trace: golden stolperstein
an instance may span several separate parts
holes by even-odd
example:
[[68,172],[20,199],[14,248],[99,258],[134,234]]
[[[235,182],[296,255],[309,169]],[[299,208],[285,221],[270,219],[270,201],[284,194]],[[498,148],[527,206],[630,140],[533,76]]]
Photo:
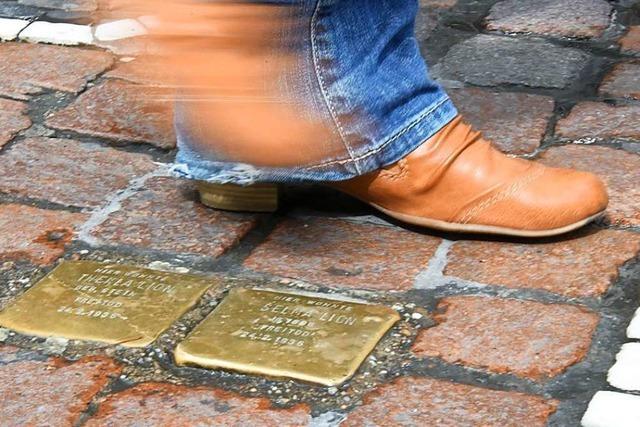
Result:
[[216,309],[176,348],[175,357],[177,364],[227,369],[254,374],[290,378],[331,386],[341,384],[350,378],[384,335],[400,318],[397,312],[386,306],[369,304],[359,301],[328,298],[324,295],[307,293],[293,293],[268,290],[238,288],[232,290]]
[[211,278],[153,270],[139,267],[84,261],[62,263],[30,289],[0,313],[0,325],[24,334],[45,337],[58,337],[118,344],[130,347],[143,347],[151,343],[175,321],[197,302],[207,289],[214,285]]

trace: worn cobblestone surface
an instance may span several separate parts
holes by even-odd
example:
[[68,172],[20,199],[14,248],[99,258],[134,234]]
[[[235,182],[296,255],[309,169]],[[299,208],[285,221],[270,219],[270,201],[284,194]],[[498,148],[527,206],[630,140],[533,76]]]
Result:
[[520,393],[498,391],[424,378],[409,378],[401,379],[380,388],[366,397],[364,405],[348,415],[342,426],[355,426],[374,425],[379,426],[396,425],[400,422],[406,425],[420,425],[429,419],[434,425],[452,427],[493,425],[498,426],[544,426],[550,414],[555,410],[556,402],[545,400],[541,398]]
[[635,104],[625,105],[612,105],[605,103],[588,101],[580,103],[573,108],[568,116],[558,121],[556,129],[557,135],[565,139],[598,138],[611,139],[615,138],[632,139],[640,139],[640,105]]
[[18,132],[31,126],[31,121],[26,113],[27,113],[27,105],[21,102],[5,99],[0,99],[0,147],[1,147],[11,140]]
[[171,148],[175,146],[175,138],[172,121],[172,111],[170,102],[162,99],[163,93],[153,93],[147,88],[116,81],[107,81],[86,91],[70,106],[53,114],[47,121],[47,125],[57,129],[66,130],[126,142],[130,141],[150,143],[161,148]]
[[101,405],[99,413],[87,423],[87,426],[112,426],[133,425],[144,419],[144,425],[171,426],[221,425],[238,427],[250,425],[270,427],[300,426],[308,424],[310,420],[310,410],[302,404],[288,410],[272,408],[268,399],[262,398],[249,399],[220,389],[178,387],[167,384],[141,384],[132,389],[114,395]]
[[226,251],[247,233],[256,223],[255,216],[214,211],[203,206],[197,200],[197,193],[192,183],[170,178],[160,178],[150,179],[144,187],[121,202],[121,209],[108,216],[105,221],[92,230],[93,236],[108,244],[125,245],[145,249],[194,254],[211,257],[217,257]]
[[87,215],[62,211],[45,210],[17,204],[2,204],[0,208],[0,243],[1,241],[0,257],[5,260],[28,260],[36,264],[44,265],[49,264],[59,257],[64,254],[65,246],[71,241],[75,228],[85,219]]
[[46,358],[32,352],[3,346],[0,350],[0,404],[3,416],[2,424],[6,426],[43,426],[48,425],[73,426],[80,420],[80,416],[87,408],[92,398],[106,385],[110,378],[118,375],[120,369],[112,360],[102,357],[86,357],[73,363],[57,358]]
[[588,350],[598,319],[598,315],[578,307],[558,304],[543,304],[535,302],[492,298],[463,296],[444,298],[440,303],[435,318],[439,325],[420,332],[412,350],[419,356],[439,357],[451,363],[459,363],[500,373],[509,373],[533,379],[540,379],[557,375],[583,358]]
[[452,246],[444,274],[472,281],[514,288],[538,289],[573,297],[594,297],[604,294],[618,277],[618,270],[626,262],[633,259],[640,251],[640,237],[637,233],[611,230],[600,230],[593,228],[576,233],[571,237],[557,242],[541,243],[513,243],[470,241],[461,241]]
[[[333,219],[310,218],[290,220],[283,224],[270,235],[266,242],[255,250],[244,264],[249,268],[277,275],[329,286],[387,290],[403,290],[410,289],[414,279],[437,248],[440,240],[429,236],[423,236],[409,232],[384,226],[352,223]],[[384,262],[390,257],[394,259],[393,263]]]
[[1,43],[0,50],[0,95],[23,99],[27,99],[29,95],[40,93],[44,88],[76,93],[82,90],[88,81],[111,66],[113,59],[109,53],[99,51],[57,46],[43,45],[34,45],[19,43]]
[[123,152],[95,144],[80,142],[68,139],[46,138],[30,138],[21,141],[6,151],[0,162],[0,192],[32,198],[42,199],[61,204],[80,207],[96,207],[102,205],[113,192],[126,188],[131,180],[150,172],[156,168],[149,156],[142,154]]
[[640,25],[630,27],[626,35],[620,39],[620,45],[623,52],[634,54],[640,54]]
[[640,74],[640,61],[634,62],[625,62],[617,64],[611,72],[606,77],[600,87],[600,93],[609,97],[640,99],[640,79],[637,78]]
[[[0,310],[8,305],[63,259],[91,259],[211,275],[224,281],[221,289],[208,293],[149,348],[136,349],[55,338],[36,338],[0,328],[0,425],[110,426],[289,425],[318,427],[411,425],[466,426],[578,426],[590,400],[597,390],[611,390],[606,378],[640,298],[640,110],[637,61],[640,54],[640,5],[638,1],[569,0],[421,0],[417,37],[430,61],[430,72],[442,82],[466,118],[507,153],[529,156],[546,164],[588,170],[603,177],[612,198],[605,220],[571,235],[536,241],[445,234],[402,227],[363,205],[323,188],[287,188],[281,211],[269,216],[210,211],[198,203],[194,184],[166,176],[176,143],[171,121],[171,96],[157,61],[147,55],[154,49],[145,36],[80,47],[8,42],[0,44]],[[217,305],[228,289],[238,286],[259,286],[363,299],[397,309],[402,319],[377,346],[353,378],[340,387],[327,388],[288,380],[177,366],[172,355],[177,344]],[[120,0],[0,0],[0,16],[94,25],[102,19],[115,19]]]
[[166,86],[169,82],[169,78],[164,71],[163,65],[163,61],[156,59],[151,56],[142,56],[131,61],[125,62],[120,62],[113,70],[106,73],[107,77],[123,79],[135,83],[152,86]]

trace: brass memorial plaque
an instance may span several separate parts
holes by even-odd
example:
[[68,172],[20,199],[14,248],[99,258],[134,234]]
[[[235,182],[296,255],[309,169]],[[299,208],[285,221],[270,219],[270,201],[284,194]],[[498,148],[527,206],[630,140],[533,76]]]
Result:
[[220,304],[175,350],[176,362],[181,365],[196,365],[204,367],[229,369],[249,373],[280,377],[288,377],[330,386],[340,384],[350,378],[378,342],[400,317],[396,311],[384,306],[330,299],[323,295],[237,288],[232,290]]
[[131,347],[143,347],[151,343],[179,317],[191,307],[211,285],[211,281],[203,277],[166,272],[130,266],[84,261],[62,263],[0,314],[0,325],[25,334],[46,337],[51,336],[119,344]]

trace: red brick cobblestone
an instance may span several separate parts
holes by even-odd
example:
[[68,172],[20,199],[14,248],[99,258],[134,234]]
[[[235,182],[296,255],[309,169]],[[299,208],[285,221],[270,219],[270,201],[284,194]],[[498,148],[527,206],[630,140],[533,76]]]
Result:
[[151,56],[143,56],[128,62],[120,62],[115,69],[106,73],[106,77],[117,78],[140,84],[152,86],[167,86],[170,82],[165,69],[163,66],[163,61]]
[[1,424],[6,427],[41,426],[77,426],[81,413],[86,410],[91,399],[106,386],[110,378],[119,374],[120,368],[110,359],[102,357],[85,357],[75,362],[70,362],[57,358],[44,359],[30,357],[29,354],[14,348],[5,347],[0,349],[0,404],[2,415]]
[[338,220],[322,218],[310,218],[308,219],[291,219],[277,227],[263,244],[256,249],[245,262],[245,266],[255,270],[330,286],[387,290],[405,290],[410,289],[416,276],[426,265],[441,241],[437,238],[390,227],[367,224],[359,224]]
[[640,76],[640,62],[636,61],[634,62],[625,62],[617,64],[609,74],[605,78],[599,90],[601,94],[616,97],[640,99],[640,79],[637,77]]
[[157,383],[146,383],[113,395],[100,405],[98,413],[84,425],[88,427],[116,427],[136,425],[143,420],[143,425],[154,426],[198,426],[211,425],[233,427],[259,426],[263,427],[307,426],[310,420],[310,411],[306,405],[298,405],[288,409],[277,409],[272,407],[268,399],[262,398],[248,398],[218,389],[198,387],[194,388]]
[[117,55],[126,56],[141,56],[160,53],[157,44],[154,44],[150,37],[144,36],[138,36],[136,37],[107,41],[97,41],[96,45],[109,51]]
[[29,95],[40,93],[43,89],[52,89],[76,93],[83,89],[88,81],[111,66],[113,59],[111,55],[102,51],[36,44],[10,43],[0,43],[0,94],[21,99],[27,99]]
[[209,209],[197,201],[195,186],[192,182],[162,177],[149,180],[144,188],[129,198],[121,202],[121,208],[109,216],[106,221],[94,229],[92,234],[106,243],[131,246],[139,248],[216,257],[222,254],[248,233],[256,225],[256,215],[237,214]]
[[589,146],[567,145],[559,147],[554,147],[544,152],[540,157],[541,162],[551,166],[565,167],[588,171],[596,174],[603,179],[608,188],[610,201],[607,214],[613,224],[625,226],[640,226],[640,186],[636,183],[640,182],[640,156],[620,150],[598,146]]
[[445,275],[452,276],[483,283],[515,288],[539,289],[572,297],[596,297],[606,292],[611,284],[618,278],[618,269],[625,263],[640,253],[640,234],[631,232],[591,229],[553,243],[509,243],[485,241],[461,241],[453,245],[448,256],[448,263],[445,269]]
[[559,120],[556,129],[558,136],[568,139],[576,139],[588,137],[595,138],[619,138],[640,139],[640,105],[633,105],[613,106],[605,103],[595,102],[583,102],[578,104],[573,108],[568,116]]
[[53,114],[47,121],[47,125],[57,129],[73,131],[79,133],[121,141],[144,142],[163,148],[173,148],[175,144],[175,137],[173,127],[172,105],[166,91],[157,92],[145,87],[124,82],[112,80],[103,83],[92,88],[80,96],[69,106]]
[[40,265],[46,265],[51,263],[63,254],[65,245],[71,240],[75,228],[88,217],[84,214],[40,209],[23,205],[11,204],[0,205],[0,258],[6,260],[27,260]]
[[640,25],[636,26],[630,26],[629,30],[625,36],[620,39],[621,52],[630,53],[640,53]]
[[27,115],[27,105],[24,103],[16,101],[4,99],[0,99],[0,148],[8,142],[20,131],[26,129],[31,126],[31,121]]
[[545,426],[548,418],[555,410],[557,402],[521,393],[500,391],[426,378],[407,377],[399,379],[389,384],[380,387],[365,397],[364,404],[350,413],[341,425],[342,427],[369,426],[398,426],[476,427],[481,426],[519,427]]
[[547,128],[547,124],[553,113],[554,105],[554,99],[544,96],[520,93],[497,92],[475,88],[467,88],[448,91],[451,97],[461,113],[475,128],[483,132],[484,136],[492,141],[498,148],[507,153],[520,154],[530,153],[538,148]]
[[67,205],[82,207],[96,207],[101,205],[112,192],[126,187],[131,179],[149,172],[156,168],[151,158],[147,155],[130,153],[96,145],[65,139],[43,138],[29,138],[14,145],[4,154],[0,163],[0,192],[46,200]]
[[550,304],[509,299],[467,296],[443,298],[438,306],[438,313],[434,316],[439,325],[420,331],[412,350],[419,356],[439,357],[450,363],[457,363],[498,373],[509,373],[522,377],[538,380],[555,376],[584,358],[591,344],[591,339],[599,320],[599,315],[586,309],[570,305]]

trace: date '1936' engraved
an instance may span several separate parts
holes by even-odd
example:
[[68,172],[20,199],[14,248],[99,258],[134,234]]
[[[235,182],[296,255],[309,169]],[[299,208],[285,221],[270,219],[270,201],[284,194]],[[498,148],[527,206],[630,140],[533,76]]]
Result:
[[175,356],[178,364],[237,370],[242,372],[294,378],[326,385],[337,385],[349,379],[387,331],[399,318],[398,313],[388,307],[357,302],[330,299],[323,295],[240,288],[232,290],[222,302],[176,349]]
[[144,347],[152,342],[179,317],[189,309],[212,284],[211,280],[203,277],[159,271],[131,266],[84,261],[62,263],[0,314],[0,325],[26,334],[47,337],[51,336],[119,344],[132,347]]

